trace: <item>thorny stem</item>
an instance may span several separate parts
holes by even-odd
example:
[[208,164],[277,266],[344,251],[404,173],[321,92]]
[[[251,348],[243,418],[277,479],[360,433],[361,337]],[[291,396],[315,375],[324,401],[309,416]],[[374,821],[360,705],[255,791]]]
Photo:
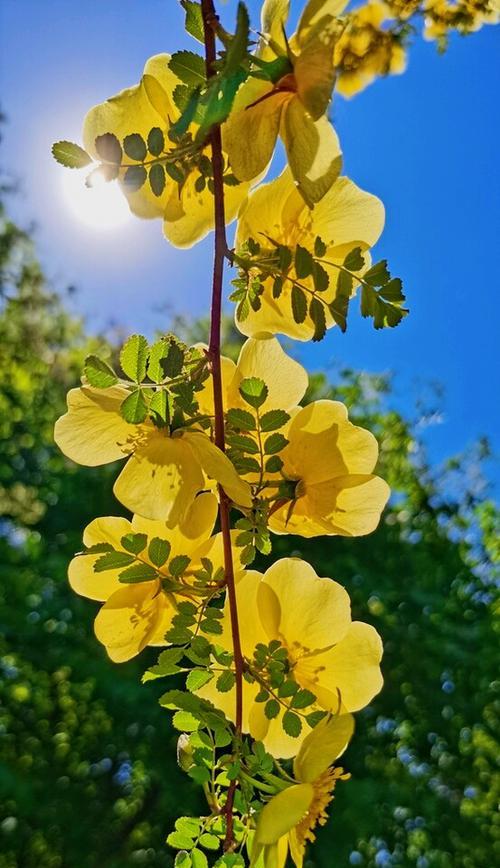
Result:
[[[210,134],[214,190],[215,239],[210,335],[208,355],[212,368],[215,420],[215,444],[224,452],[225,446],[221,367],[221,333],[222,289],[224,261],[228,245],[226,240],[223,174],[224,168],[220,126],[215,126]],[[237,740],[241,737],[243,704],[243,667],[230,532],[229,499],[219,485],[219,515],[223,542],[225,574],[231,622],[236,681],[235,735]],[[201,0],[204,28],[205,55],[207,79],[214,74],[213,65],[216,59],[215,31],[218,21],[213,0]],[[233,851],[235,846],[233,823],[233,807],[237,783],[235,779],[229,787],[225,806],[226,824],[225,851]]]

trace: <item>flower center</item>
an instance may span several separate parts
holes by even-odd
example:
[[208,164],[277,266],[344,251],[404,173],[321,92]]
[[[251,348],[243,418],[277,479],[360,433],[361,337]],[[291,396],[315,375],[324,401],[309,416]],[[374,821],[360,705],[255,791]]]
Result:
[[323,826],[327,822],[328,816],[326,809],[334,797],[333,793],[337,780],[346,780],[351,776],[339,767],[329,769],[313,782],[314,794],[308,811],[295,828],[297,845],[303,856],[307,842],[314,842],[316,837],[313,831],[317,825]]

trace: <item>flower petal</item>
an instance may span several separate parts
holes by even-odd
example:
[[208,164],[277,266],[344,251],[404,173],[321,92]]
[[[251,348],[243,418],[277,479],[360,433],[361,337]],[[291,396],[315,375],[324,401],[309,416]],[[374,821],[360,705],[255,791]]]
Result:
[[279,130],[282,109],[290,95],[279,92],[270,96],[273,87],[268,83],[257,79],[249,79],[239,90],[230,117],[222,128],[223,148],[227,154],[232,171],[240,181],[251,181],[259,177],[266,169],[273,155]]
[[[99,554],[80,555],[72,559],[68,568],[68,576],[70,585],[75,592],[90,599],[101,601],[107,600],[111,594],[123,586],[119,584],[118,575],[121,570],[110,570],[96,574],[93,569],[95,562],[103,555]],[[83,540],[86,548],[99,543],[109,543],[117,550],[124,550],[121,544],[121,538],[131,531],[132,527],[129,521],[124,518],[116,517],[106,517],[96,519],[89,524],[85,530]]]
[[304,782],[312,782],[325,772],[346,749],[354,732],[354,717],[348,713],[329,718],[325,718],[306,736],[294,761],[294,775],[297,780]]
[[257,604],[260,618],[269,639],[281,638],[288,648],[292,657],[301,656],[305,650],[310,652],[329,647],[338,642],[347,634],[351,621],[349,596],[343,587],[329,578],[320,578],[307,562],[293,558],[285,558],[278,561],[267,570],[257,591]]
[[342,704],[347,711],[354,712],[368,705],[371,700],[382,688],[383,680],[379,665],[381,660],[383,651],[381,639],[376,630],[370,625],[360,622],[353,622],[343,639],[332,649],[317,657],[317,662],[322,668],[318,675],[318,680],[311,689],[316,693],[318,700],[323,707],[335,709],[339,691]]
[[132,523],[133,530],[138,533],[145,533],[149,540],[155,537],[169,541],[171,546],[170,558],[183,554],[192,557],[201,545],[206,543],[212,533],[217,514],[218,506],[217,498],[211,492],[203,492],[196,497],[189,509],[183,522],[170,529],[166,522],[149,520],[137,515],[133,516]]
[[163,520],[171,527],[184,519],[197,494],[204,486],[203,474],[199,463],[194,459],[193,452],[181,437],[172,438],[159,431],[152,431],[144,445],[140,446],[129,460],[116,481],[113,489],[116,497],[130,510],[152,520]]
[[138,426],[127,423],[120,415],[120,405],[129,392],[118,385],[105,390],[86,387],[70,390],[67,397],[68,412],[57,420],[54,431],[54,440],[64,454],[72,460],[86,466],[98,466],[126,457],[141,439],[146,426]]
[[282,114],[280,130],[285,146],[290,167],[305,202],[311,209],[326,194],[338,177],[342,166],[341,152],[338,137],[325,115],[314,121],[308,115],[298,97],[294,97],[287,104]]
[[249,485],[240,478],[231,462],[223,452],[212,443],[205,433],[190,431],[184,434],[182,439],[188,446],[208,477],[217,481],[223,488],[228,497],[235,503],[244,507],[250,507],[252,503],[251,490]]
[[158,591],[158,582],[154,581],[124,587],[114,593],[102,607],[95,620],[95,633],[97,638],[106,648],[110,657],[117,662],[122,662],[135,656],[147,645],[157,626],[160,609],[155,595]]
[[238,390],[242,379],[254,377],[263,380],[268,388],[268,396],[261,409],[261,413],[274,409],[282,409],[287,410],[297,405],[303,397],[308,385],[308,375],[304,368],[297,362],[285,353],[277,339],[271,336],[258,339],[248,339],[244,344],[241,350],[234,378],[231,384],[230,391],[228,396],[229,406],[236,406],[242,403]]
[[314,795],[313,787],[308,782],[296,785],[292,785],[275,796],[266,804],[258,816],[255,841],[264,844],[271,844],[276,842],[299,823],[309,809]]

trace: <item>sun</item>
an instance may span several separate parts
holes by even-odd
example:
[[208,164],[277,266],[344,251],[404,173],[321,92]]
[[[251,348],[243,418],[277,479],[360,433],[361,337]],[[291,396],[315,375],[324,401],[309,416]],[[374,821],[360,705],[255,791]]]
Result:
[[88,170],[71,170],[62,173],[63,192],[66,201],[70,209],[79,220],[86,225],[97,230],[110,230],[122,226],[130,220],[131,216],[127,203],[116,182],[107,183],[101,178],[94,176],[94,182],[92,186],[86,186],[85,181]]

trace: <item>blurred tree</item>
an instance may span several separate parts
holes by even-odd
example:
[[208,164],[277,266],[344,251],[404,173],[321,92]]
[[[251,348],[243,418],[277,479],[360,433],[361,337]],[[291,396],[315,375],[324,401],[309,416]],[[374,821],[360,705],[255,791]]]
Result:
[[[67,562],[81,544],[81,531],[90,518],[122,511],[111,495],[114,468],[81,469],[62,458],[51,441],[53,420],[63,412],[66,390],[77,382],[85,353],[105,349],[103,339],[86,337],[82,327],[47,288],[29,238],[2,214],[0,229],[1,348],[0,371],[0,591],[0,868],[117,868],[172,865],[164,840],[181,803],[185,813],[199,809],[195,794],[172,760],[175,737],[156,699],[163,686],[140,686],[140,673],[157,656],[147,651],[136,664],[112,665],[92,635],[93,605],[70,592],[65,579]],[[492,613],[498,586],[498,512],[486,498],[480,471],[481,448],[455,460],[437,473],[426,465],[418,425],[391,409],[389,380],[343,370],[331,385],[322,375],[313,376],[308,398],[326,396],[346,400],[354,420],[373,430],[381,445],[381,470],[393,487],[392,503],[378,532],[363,540],[276,538],[273,557],[301,553],[321,575],[330,575],[345,584],[353,600],[355,616],[373,623],[385,639],[385,689],[358,719],[358,733],[344,760],[353,780],[338,788],[331,819],[309,866],[345,868],[350,865],[489,868],[500,859],[498,836],[498,683],[495,664],[498,640]],[[228,346],[235,352],[235,335],[228,328]]]

